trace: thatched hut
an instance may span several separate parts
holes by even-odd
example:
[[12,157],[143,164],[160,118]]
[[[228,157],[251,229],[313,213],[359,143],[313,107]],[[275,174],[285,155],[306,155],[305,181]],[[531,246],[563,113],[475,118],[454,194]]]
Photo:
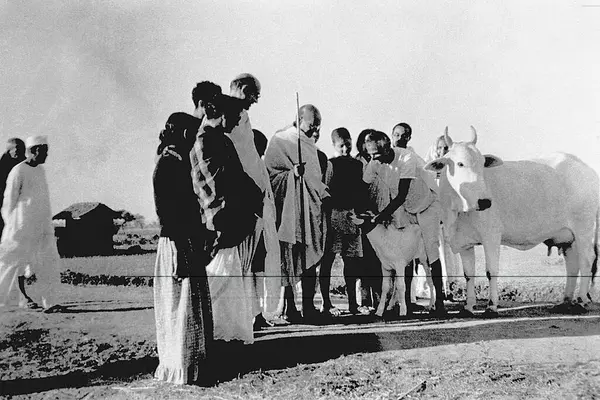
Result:
[[110,255],[114,253],[113,242],[113,236],[119,228],[114,221],[121,215],[100,202],[83,202],[74,204],[55,215],[53,219],[57,241],[58,251],[62,257],[105,255]]

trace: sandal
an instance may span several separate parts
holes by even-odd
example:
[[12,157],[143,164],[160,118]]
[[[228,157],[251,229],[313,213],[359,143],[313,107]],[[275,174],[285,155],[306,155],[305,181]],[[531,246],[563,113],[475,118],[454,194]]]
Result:
[[357,313],[361,315],[370,315],[371,313],[371,307],[365,306],[361,306],[357,308]]
[[41,308],[37,303],[31,300],[29,301],[18,304],[20,308],[29,309],[33,310]]
[[331,317],[336,318],[341,316],[342,312],[342,311],[335,307],[331,307],[331,308],[322,311],[322,313]]
[[44,313],[48,314],[53,313],[61,313],[65,311],[66,309],[66,308],[60,305],[54,305],[52,306],[44,309],[43,312]]

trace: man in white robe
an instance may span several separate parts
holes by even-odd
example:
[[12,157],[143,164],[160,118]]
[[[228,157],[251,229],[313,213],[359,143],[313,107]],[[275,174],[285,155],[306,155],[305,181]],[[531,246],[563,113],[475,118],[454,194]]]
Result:
[[[320,313],[314,306],[314,300],[316,281],[316,266],[323,256],[324,240],[322,202],[329,197],[326,186],[322,180],[322,173],[318,158],[316,145],[312,137],[315,132],[320,129],[321,117],[319,110],[315,106],[308,104],[301,107],[299,111],[299,128],[293,125],[275,133],[269,142],[264,158],[275,198],[278,233],[280,244],[282,264],[282,284],[285,288],[286,313],[289,320],[299,318],[294,299],[293,288],[300,279],[302,286],[302,312],[305,322],[318,320]],[[298,144],[301,148],[302,164],[299,163]],[[303,186],[303,207],[300,202],[300,190]],[[302,206],[304,210],[304,219],[301,212]]]
[[[27,139],[25,143],[28,154],[28,159],[13,168],[8,176],[1,213],[5,223],[0,246],[0,310],[4,306],[10,306],[19,294],[18,276],[30,277],[35,273],[37,280],[35,288],[44,312],[59,312],[63,308],[56,304],[54,298],[56,287],[61,281],[58,268],[59,258],[54,233],[47,181],[43,166],[48,154],[48,144],[45,136],[34,136]],[[28,296],[24,292],[18,305],[25,307]]]
[[259,100],[261,88],[260,83],[253,75],[245,73],[236,77],[230,84],[230,95],[244,101],[244,108],[241,113],[239,122],[228,135],[235,147],[244,170],[254,181],[264,194],[263,205],[263,216],[257,220],[253,252],[249,257],[253,260],[252,267],[252,273],[248,273],[245,277],[246,294],[252,298],[252,310],[255,317],[254,330],[270,325],[263,317],[271,318],[282,311],[278,310],[281,285],[281,265],[279,242],[275,221],[275,203],[267,169],[256,148],[254,140],[254,135],[248,114],[249,108]]

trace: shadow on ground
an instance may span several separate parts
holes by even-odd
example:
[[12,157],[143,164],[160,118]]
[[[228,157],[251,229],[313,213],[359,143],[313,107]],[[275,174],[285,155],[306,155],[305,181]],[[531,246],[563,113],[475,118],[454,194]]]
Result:
[[[240,343],[215,343],[212,354],[214,366],[211,370],[216,380],[223,382],[252,371],[281,369],[302,364],[319,363],[345,355],[420,348],[506,339],[531,339],[536,338],[590,336],[600,334],[600,315],[595,311],[593,315],[579,316],[550,315],[547,309],[517,310],[504,314],[498,319],[486,320],[481,318],[438,320],[419,320],[383,322],[355,325],[356,319],[347,319],[348,324],[341,323],[323,326],[298,325],[280,328],[271,328],[261,331],[254,345],[245,346]],[[158,363],[157,357],[149,357],[106,363],[93,372],[72,372],[68,374],[34,379],[17,379],[0,382],[0,395],[21,395],[57,389],[102,385],[119,382],[127,382],[143,378],[150,378]]]
[[138,307],[125,307],[109,309],[103,308],[94,309],[65,307],[64,313],[67,314],[93,313],[119,312],[136,311],[152,309],[154,308],[151,306],[142,306]]

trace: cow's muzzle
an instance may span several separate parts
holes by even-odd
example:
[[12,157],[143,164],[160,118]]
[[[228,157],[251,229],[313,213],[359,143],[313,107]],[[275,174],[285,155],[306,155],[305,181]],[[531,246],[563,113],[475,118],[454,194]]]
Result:
[[477,211],[482,211],[487,209],[491,207],[492,202],[491,199],[479,199],[477,202]]

